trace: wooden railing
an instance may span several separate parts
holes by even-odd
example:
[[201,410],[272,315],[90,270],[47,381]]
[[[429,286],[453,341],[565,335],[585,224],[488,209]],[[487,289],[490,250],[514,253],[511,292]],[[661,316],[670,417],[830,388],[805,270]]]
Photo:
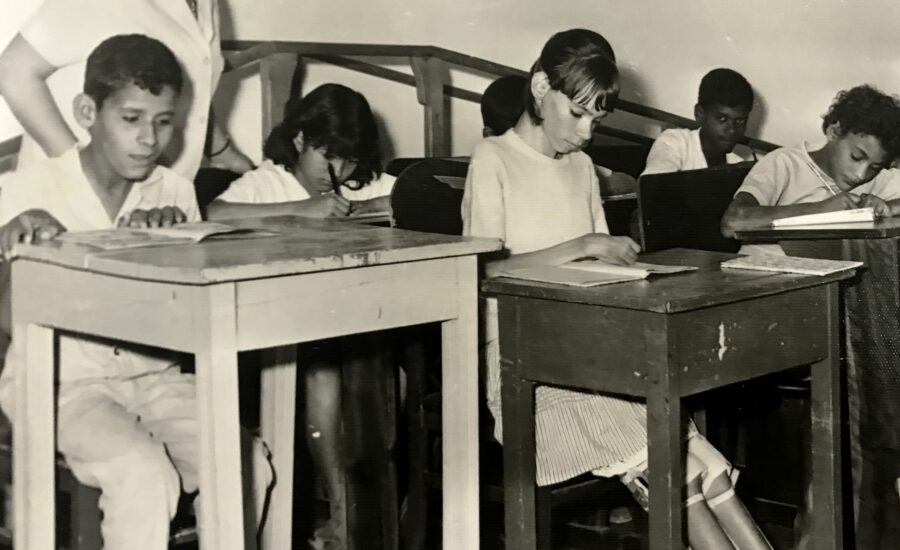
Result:
[[[445,96],[477,103],[481,101],[481,93],[453,86],[447,81],[450,67],[486,75],[493,78],[509,74],[528,75],[524,71],[477,57],[434,46],[343,43],[232,41],[224,41],[222,45],[229,69],[236,69],[258,63],[262,76],[264,105],[263,110],[263,128],[266,136],[273,122],[281,119],[283,106],[290,93],[290,82],[298,59],[302,57],[339,66],[351,70],[415,87],[418,101],[424,108],[425,156],[450,156],[449,125],[444,103]],[[693,128],[697,126],[695,120],[619,98],[616,104],[618,110],[671,126]],[[640,144],[650,144],[654,138],[614,127],[600,126],[597,133]],[[384,58],[407,59],[412,69],[412,75],[369,62],[364,58]],[[767,152],[777,148],[775,144],[745,136],[740,142],[754,150]]]

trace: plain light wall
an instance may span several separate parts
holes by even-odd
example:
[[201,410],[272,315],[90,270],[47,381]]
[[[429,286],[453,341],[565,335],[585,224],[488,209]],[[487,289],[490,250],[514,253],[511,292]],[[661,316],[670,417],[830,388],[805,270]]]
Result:
[[[891,93],[900,92],[900,34],[895,30],[900,17],[900,2],[893,0],[842,1],[834,0],[758,0],[754,2],[734,2],[726,0],[693,0],[685,3],[666,0],[556,0],[439,0],[230,0],[230,32],[240,39],[272,39],[335,42],[376,42],[406,44],[431,44],[525,69],[534,61],[543,43],[554,31],[583,26],[604,34],[614,46],[623,76],[623,97],[691,118],[701,75],[713,68],[726,65],[744,74],[755,88],[759,100],[751,119],[750,134],[787,146],[803,140],[821,140],[820,119],[838,90],[869,82]],[[480,124],[476,107],[454,100],[454,153],[465,153],[477,140]],[[421,133],[421,122],[415,129],[399,122],[395,127],[406,136]],[[419,110],[395,115],[409,121],[422,118]],[[404,146],[396,148],[399,154],[416,154]]]
[[[723,0],[694,0],[685,3],[666,0],[557,0],[439,0],[222,0],[223,35],[240,39],[415,44],[431,44],[526,69],[536,57],[543,42],[555,31],[580,26],[600,31],[614,44],[623,78],[625,98],[690,117],[700,77],[715,66],[729,66],[743,73],[755,87],[759,101],[751,120],[751,134],[781,144],[793,144],[802,139],[820,139],[820,119],[836,91],[867,81],[893,93],[900,91],[900,34],[894,29],[900,18],[900,3],[896,0],[839,1],[835,0],[760,0],[740,3]],[[422,153],[422,115],[411,87],[320,65],[309,67],[304,89],[329,80],[343,82],[364,92],[387,127],[392,154],[414,156]],[[249,78],[225,91],[230,107],[229,125],[239,143],[256,159],[261,142],[258,83]],[[453,153],[467,153],[481,135],[477,105],[455,99],[452,103]],[[0,45],[5,43],[40,0],[14,0],[0,23]],[[453,84],[481,91],[488,80],[452,73]],[[0,140],[20,131],[0,108]],[[616,115],[609,122],[614,124],[623,117]]]

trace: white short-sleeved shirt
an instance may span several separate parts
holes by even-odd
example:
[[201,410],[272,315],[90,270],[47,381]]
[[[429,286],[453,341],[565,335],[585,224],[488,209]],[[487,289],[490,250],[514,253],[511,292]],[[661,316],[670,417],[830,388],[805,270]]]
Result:
[[[90,138],[84,129],[75,123],[72,112],[72,99],[83,90],[85,63],[91,51],[105,39],[118,34],[143,34],[159,40],[172,50],[181,65],[185,75],[185,84],[180,100],[176,125],[180,129],[167,150],[164,162],[189,180],[194,178],[202,160],[211,99],[224,66],[220,48],[218,0],[197,0],[197,18],[193,15],[186,0],[45,0],[19,32],[36,51],[58,70],[46,80],[60,112],[82,144],[89,142]],[[39,145],[25,135],[17,164],[22,167],[46,157]]]
[[[804,143],[796,147],[777,149],[759,160],[749,172],[735,194],[747,193],[754,197],[761,206],[783,206],[824,201],[840,191],[835,181],[820,168],[809,155],[808,145]],[[888,201],[900,198],[900,174],[896,169],[883,170],[872,180],[851,190],[853,194],[871,194]],[[741,253],[748,254],[762,253],[783,254],[781,247],[777,245],[748,244],[741,247]]]
[[[282,166],[267,159],[255,169],[246,173],[232,183],[217,199],[232,203],[271,204],[306,200],[312,197],[292,173]],[[390,195],[396,178],[383,172],[380,177],[359,189],[351,189],[346,186],[341,187],[342,196],[352,201],[360,201]]]
[[[808,145],[804,143],[797,147],[777,149],[759,160],[751,169],[736,193],[749,193],[763,206],[781,206],[824,201],[840,191],[833,179],[820,168],[809,155]],[[888,201],[900,198],[900,177],[897,170],[889,169],[880,172],[874,179],[851,190],[853,194],[872,194]]]
[[[176,206],[186,214],[188,221],[200,221],[200,216],[192,183],[166,167],[157,167],[148,179],[133,185],[116,218],[111,220],[84,174],[76,148],[57,158],[48,159],[16,172],[4,182],[0,204],[0,223],[5,224],[24,211],[31,209],[45,209],[69,230],[89,230],[113,228],[120,217],[136,209],[150,209],[155,207]],[[141,374],[163,370],[175,363],[171,356],[131,345],[120,345],[112,341],[82,337],[62,336],[60,340],[61,365],[59,379],[64,383],[78,380],[136,376]],[[6,392],[15,369],[10,366],[21,357],[19,347],[25,343],[15,337],[7,355],[7,366],[0,377],[0,391]],[[145,322],[165,322],[165,320],[146,320]]]
[[[648,154],[646,166],[641,175],[660,173],[665,173],[707,168],[708,165],[702,149],[700,138],[700,130],[674,128],[663,131],[653,144]],[[734,153],[726,153],[726,164],[742,163],[745,159]]]

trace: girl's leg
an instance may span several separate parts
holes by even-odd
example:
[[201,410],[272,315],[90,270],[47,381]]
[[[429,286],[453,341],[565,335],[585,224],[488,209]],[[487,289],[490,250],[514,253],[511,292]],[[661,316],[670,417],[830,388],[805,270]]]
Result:
[[772,550],[770,545],[751,516],[735,493],[730,480],[726,474],[722,473],[711,481],[704,493],[706,501],[719,523],[730,538],[740,550]]
[[732,468],[726,459],[701,434],[695,434],[688,440],[688,460],[701,473],[701,489],[707,504],[721,527],[739,550],[771,550],[771,547],[758,527],[735,493],[730,475]]
[[[701,482],[701,476],[696,475],[687,484],[686,515],[688,540],[692,550],[734,550],[735,547],[709,507],[702,491]],[[697,458],[689,453],[687,457],[686,470],[690,472],[696,472],[703,467]],[[737,546],[742,550],[742,546]]]
[[344,475],[344,458],[341,446],[342,437],[341,388],[341,373],[339,360],[331,346],[324,344],[323,348],[300,359],[304,375],[306,412],[306,439],[315,468],[324,481],[330,510],[328,527],[316,534],[323,539],[334,539],[339,544],[335,546],[343,549],[346,538],[346,491]]

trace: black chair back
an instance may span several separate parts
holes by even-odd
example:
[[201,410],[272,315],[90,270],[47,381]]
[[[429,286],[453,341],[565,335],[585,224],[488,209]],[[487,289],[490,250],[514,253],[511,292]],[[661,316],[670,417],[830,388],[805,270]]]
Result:
[[638,185],[638,206],[640,221],[642,249],[647,252],[679,247],[735,253],[740,247],[740,243],[736,240],[723,237],[720,230],[721,218],[731,202],[734,195],[754,162],[743,163],[699,170],[647,175],[640,177]]
[[402,229],[453,235],[462,235],[461,203],[469,164],[463,160],[432,158],[423,160],[409,166],[400,175],[395,183],[391,196],[392,214],[395,226]]
[[214,168],[201,168],[196,175],[194,182],[194,186],[198,204],[202,217],[206,220],[206,212],[207,206],[227,189],[232,182],[239,178],[241,174],[229,170]]

